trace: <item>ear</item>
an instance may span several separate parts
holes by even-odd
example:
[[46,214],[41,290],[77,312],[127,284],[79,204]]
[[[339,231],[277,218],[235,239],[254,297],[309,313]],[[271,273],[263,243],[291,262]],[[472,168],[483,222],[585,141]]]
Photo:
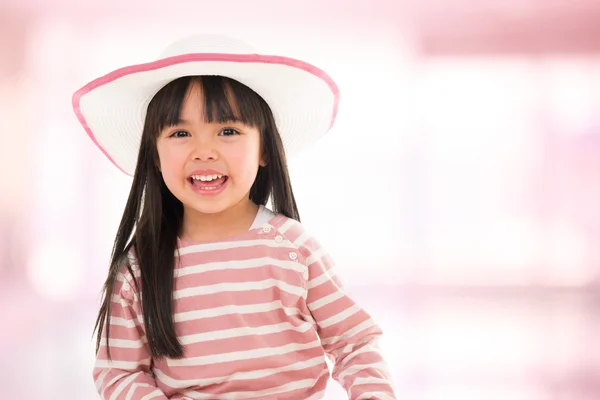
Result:
[[259,164],[261,167],[265,167],[267,165],[267,161],[265,156],[263,154],[260,159]]

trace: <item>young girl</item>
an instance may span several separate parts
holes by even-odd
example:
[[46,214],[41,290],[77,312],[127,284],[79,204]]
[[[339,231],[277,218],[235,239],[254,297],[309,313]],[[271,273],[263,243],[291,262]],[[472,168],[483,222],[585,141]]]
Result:
[[[395,399],[389,375],[375,342],[382,332],[369,316],[343,292],[327,251],[302,227],[288,174],[286,154],[298,151],[325,134],[335,119],[339,94],[335,83],[322,71],[307,63],[283,57],[260,55],[241,41],[223,37],[197,36],[174,43],[157,61],[119,69],[86,85],[73,96],[75,113],[91,138],[116,166],[133,176],[133,183],[116,237],[102,305],[97,320],[97,360],[93,374],[100,398],[137,400],[192,399],[323,399],[329,375],[325,354],[334,363],[333,377],[345,388],[350,399]],[[272,210],[265,206],[271,200]]]

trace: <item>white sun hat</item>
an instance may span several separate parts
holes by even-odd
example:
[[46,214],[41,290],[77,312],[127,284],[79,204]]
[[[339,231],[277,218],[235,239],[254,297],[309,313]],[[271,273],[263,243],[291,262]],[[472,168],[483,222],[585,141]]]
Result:
[[154,95],[168,83],[182,76],[201,75],[221,75],[237,80],[259,94],[271,108],[287,154],[292,156],[312,144],[328,132],[335,120],[339,101],[339,90],[332,78],[316,66],[299,60],[282,56],[260,54],[250,45],[238,39],[213,35],[197,35],[174,42],[164,50],[157,60],[118,69],[94,80],[84,86],[73,95],[73,108],[78,119],[92,140],[100,149],[119,169],[130,175],[134,174],[147,107]]

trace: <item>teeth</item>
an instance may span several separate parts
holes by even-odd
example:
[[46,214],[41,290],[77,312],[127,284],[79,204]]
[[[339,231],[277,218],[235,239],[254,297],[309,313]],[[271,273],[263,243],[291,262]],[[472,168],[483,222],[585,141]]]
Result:
[[223,177],[223,175],[209,175],[205,176],[195,175],[196,176],[192,176],[192,179],[196,180],[205,181],[203,182],[211,181],[217,179],[219,179]]

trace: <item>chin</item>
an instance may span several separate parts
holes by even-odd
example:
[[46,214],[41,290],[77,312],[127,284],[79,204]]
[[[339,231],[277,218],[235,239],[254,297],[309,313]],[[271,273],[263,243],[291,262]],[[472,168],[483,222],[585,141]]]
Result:
[[185,212],[192,212],[204,214],[218,214],[232,207],[231,205],[225,202],[218,201],[212,200],[207,201],[183,202]]

